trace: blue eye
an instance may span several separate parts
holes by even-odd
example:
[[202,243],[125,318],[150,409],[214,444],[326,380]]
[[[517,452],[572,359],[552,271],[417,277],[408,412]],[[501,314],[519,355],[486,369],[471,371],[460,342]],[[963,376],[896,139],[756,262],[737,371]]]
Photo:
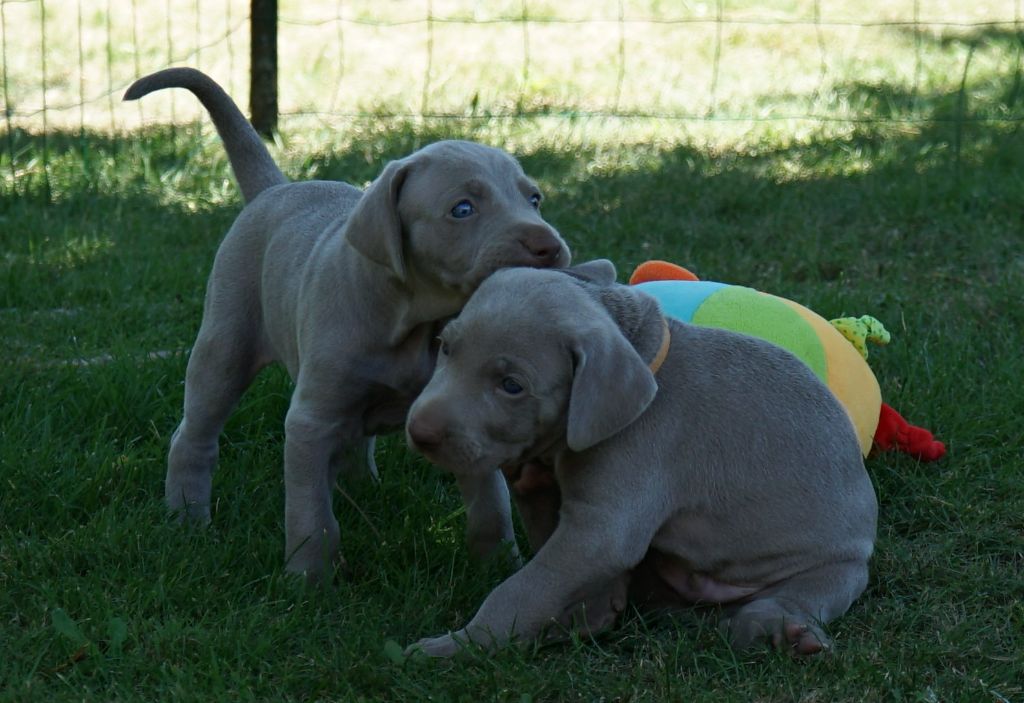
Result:
[[461,200],[452,208],[451,213],[452,216],[458,219],[466,218],[475,213],[475,209],[472,203],[468,200]]
[[530,203],[535,209],[539,209],[540,204],[543,197],[538,193],[533,193],[529,198]]
[[502,379],[500,386],[504,392],[510,395],[517,395],[523,392],[523,388],[516,380],[511,377],[506,377]]

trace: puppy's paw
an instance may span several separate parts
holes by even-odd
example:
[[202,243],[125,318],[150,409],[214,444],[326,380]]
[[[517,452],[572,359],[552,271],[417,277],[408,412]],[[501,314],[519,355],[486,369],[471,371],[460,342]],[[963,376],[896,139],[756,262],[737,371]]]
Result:
[[173,522],[180,525],[186,525],[191,527],[204,528],[211,524],[211,512],[209,504],[187,504],[180,503],[168,508],[168,511]]
[[462,643],[454,637],[458,633],[448,633],[450,634],[429,638],[424,638],[406,648],[404,652],[406,656],[414,656],[418,654],[436,658],[446,658],[454,656],[462,647]]
[[173,521],[179,524],[202,527],[209,525],[211,521],[210,488],[201,482],[186,482],[173,480],[168,478],[165,485],[165,504]]
[[812,618],[780,607],[772,600],[753,602],[742,608],[731,617],[720,621],[720,629],[728,636],[733,647],[745,651],[759,644],[767,644],[773,648],[798,656],[805,656],[828,651],[832,642]]
[[794,655],[809,655],[827,651],[831,648],[831,642],[819,628],[795,622],[783,623],[781,630],[772,634],[772,646],[777,649],[786,649]]

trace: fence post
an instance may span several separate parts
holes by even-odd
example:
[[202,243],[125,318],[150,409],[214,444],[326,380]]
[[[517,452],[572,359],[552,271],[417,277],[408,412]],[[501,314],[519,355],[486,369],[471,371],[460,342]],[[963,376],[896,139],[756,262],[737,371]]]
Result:
[[277,126],[278,115],[277,66],[277,0],[252,0],[250,20],[251,37],[250,68],[250,104],[251,120],[255,130],[265,137],[270,138]]

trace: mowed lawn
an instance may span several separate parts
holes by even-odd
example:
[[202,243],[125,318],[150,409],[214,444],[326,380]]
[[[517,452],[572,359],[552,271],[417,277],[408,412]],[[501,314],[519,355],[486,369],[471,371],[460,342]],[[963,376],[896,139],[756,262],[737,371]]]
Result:
[[[350,572],[331,589],[311,589],[283,572],[282,424],[291,386],[281,369],[267,370],[253,386],[223,433],[211,528],[184,530],[170,523],[162,504],[164,462],[170,434],[179,420],[187,352],[199,323],[205,282],[218,243],[241,207],[219,141],[208,124],[155,127],[129,133],[51,132],[46,138],[47,179],[39,131],[0,135],[0,492],[0,701],[155,700],[335,700],[1024,701],[1024,219],[1024,140],[1019,121],[1021,78],[1013,63],[991,60],[966,93],[957,93],[958,74],[921,93],[852,81],[844,86],[865,119],[840,125],[804,120],[747,124],[554,116],[512,120],[348,120],[329,130],[286,125],[273,151],[289,177],[342,179],[365,185],[390,160],[441,137],[475,138],[511,150],[545,191],[544,214],[568,239],[577,260],[610,257],[624,280],[639,262],[652,258],[673,259],[705,278],[745,284],[797,300],[826,316],[873,314],[893,332],[893,343],[870,354],[885,400],[947,443],[949,454],[934,465],[887,453],[866,461],[880,501],[879,536],[868,589],[845,616],[830,625],[835,651],[803,662],[773,652],[733,653],[709,621],[627,614],[618,627],[598,639],[440,662],[405,661],[397,654],[406,643],[462,625],[508,569],[470,560],[462,542],[464,518],[454,483],[390,436],[378,444],[381,484],[343,486],[334,500]],[[978,41],[1013,55],[1016,38],[995,33]],[[978,122],[972,106],[979,95],[993,105]],[[958,52],[963,46],[938,42],[927,50]]]

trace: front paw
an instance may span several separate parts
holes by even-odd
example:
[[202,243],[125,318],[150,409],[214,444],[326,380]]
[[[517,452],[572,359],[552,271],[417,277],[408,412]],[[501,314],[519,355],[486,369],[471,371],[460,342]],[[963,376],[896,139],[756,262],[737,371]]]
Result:
[[338,523],[332,518],[324,528],[314,530],[307,536],[296,536],[297,530],[286,535],[286,570],[290,573],[302,575],[312,585],[326,584],[332,581],[334,574],[346,574],[347,566],[340,549],[340,535]]
[[422,639],[406,648],[405,653],[406,656],[413,656],[419,653],[432,657],[439,658],[445,658],[453,656],[462,648],[462,644],[465,640],[461,637],[461,641],[456,639],[457,633],[449,633],[449,634],[436,637]]

